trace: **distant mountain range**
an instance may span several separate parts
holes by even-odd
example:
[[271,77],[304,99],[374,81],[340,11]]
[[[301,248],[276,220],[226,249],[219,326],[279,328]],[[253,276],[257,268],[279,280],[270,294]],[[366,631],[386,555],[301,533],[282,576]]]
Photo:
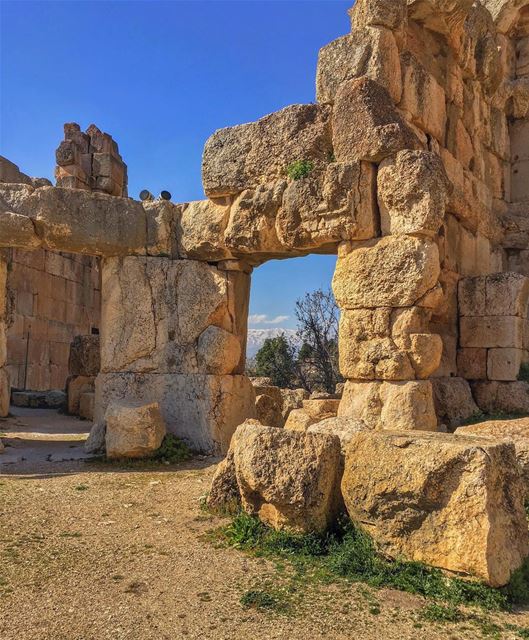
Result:
[[267,338],[273,338],[283,334],[287,337],[297,339],[296,330],[292,329],[276,328],[264,329],[248,329],[247,353],[247,357],[250,358],[254,357],[261,347]]

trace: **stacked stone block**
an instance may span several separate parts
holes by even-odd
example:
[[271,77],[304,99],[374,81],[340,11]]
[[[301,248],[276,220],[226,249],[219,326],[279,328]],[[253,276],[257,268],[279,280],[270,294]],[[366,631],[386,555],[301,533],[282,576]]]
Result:
[[84,419],[93,420],[95,399],[95,380],[100,370],[100,340],[99,335],[79,335],[74,338],[70,345],[68,365],[70,376],[67,382],[67,407],[70,414],[79,416]]
[[127,196],[127,168],[121,157],[116,143],[109,134],[101,132],[94,124],[90,125],[86,132],[82,132],[79,125],[75,123],[66,123],[64,127],[65,138],[56,150],[56,165],[55,175],[58,187],[98,191],[116,196]]

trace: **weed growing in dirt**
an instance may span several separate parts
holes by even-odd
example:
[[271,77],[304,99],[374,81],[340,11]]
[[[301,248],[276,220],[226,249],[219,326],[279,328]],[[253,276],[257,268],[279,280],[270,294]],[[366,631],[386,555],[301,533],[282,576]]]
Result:
[[76,491],[84,491],[88,490],[89,487],[87,485],[83,484],[79,484],[74,487]]
[[286,172],[289,178],[295,181],[307,177],[313,169],[313,163],[308,160],[299,160],[292,163],[286,168]]
[[[482,583],[447,577],[441,570],[418,563],[401,560],[390,561],[378,553],[370,537],[345,519],[334,530],[321,535],[316,534],[298,535],[275,531],[267,527],[256,518],[241,512],[226,526],[217,532],[217,538],[229,545],[263,557],[289,559],[298,578],[310,582],[332,582],[340,579],[356,582],[362,582],[376,588],[388,587],[447,603],[454,607],[458,605],[472,605],[487,610],[507,610],[515,603],[529,602],[529,567],[525,566],[516,573],[507,588],[501,590],[492,588]],[[449,609],[438,610],[438,615],[449,615]],[[432,608],[431,617],[436,613]]]
[[245,608],[251,608],[261,610],[265,610],[285,613],[289,609],[289,605],[276,591],[261,589],[252,589],[245,592],[240,599],[241,605]]

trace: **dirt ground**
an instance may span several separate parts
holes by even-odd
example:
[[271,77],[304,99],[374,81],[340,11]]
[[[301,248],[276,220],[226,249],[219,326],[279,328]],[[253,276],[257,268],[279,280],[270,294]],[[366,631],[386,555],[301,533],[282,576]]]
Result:
[[[202,511],[200,499],[206,493],[217,461],[205,458],[174,466],[123,468],[114,464],[79,460],[56,462],[52,459],[4,464],[0,455],[0,639],[5,640],[177,640],[182,638],[216,640],[288,639],[297,640],[338,640],[471,639],[485,637],[512,639],[521,637],[511,630],[491,636],[486,626],[429,623],[421,619],[423,599],[389,590],[375,591],[361,585],[317,585],[303,592],[295,608],[287,614],[244,608],[239,600],[248,591],[277,580],[278,570],[272,563],[212,543],[208,533],[223,522]],[[529,626],[529,612],[491,617],[495,623]]]

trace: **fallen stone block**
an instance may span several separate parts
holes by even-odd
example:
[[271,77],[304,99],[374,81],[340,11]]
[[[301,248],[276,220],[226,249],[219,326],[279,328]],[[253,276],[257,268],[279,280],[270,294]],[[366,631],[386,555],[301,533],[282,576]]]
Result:
[[471,382],[471,386],[474,399],[477,405],[482,412],[488,414],[498,413],[513,414],[529,414],[529,383],[522,381],[513,381],[509,382],[497,381],[477,381]]
[[280,392],[282,400],[282,412],[284,420],[286,421],[291,411],[295,409],[300,409],[304,400],[308,399],[309,395],[309,392],[302,388],[298,389],[280,389]]
[[473,398],[469,383],[465,379],[456,377],[431,378],[435,410],[439,421],[452,431],[462,423],[480,412]]
[[459,427],[455,432],[456,435],[467,436],[475,435],[482,437],[488,437],[498,440],[504,440],[515,443],[516,457],[521,469],[526,491],[526,501],[529,497],[529,418],[520,418],[522,419],[500,420],[491,420],[471,425]]
[[505,585],[515,570],[521,566],[529,550],[528,530],[523,503],[525,492],[512,443],[497,443],[485,438],[455,436],[448,434],[381,432],[355,433],[347,446],[342,484],[342,494],[351,519],[371,535],[383,552],[393,557],[403,557],[462,574],[478,578],[495,587]]
[[109,404],[105,414],[106,429],[105,438],[105,445],[107,458],[139,458],[151,456],[161,445],[166,432],[166,427],[157,402],[146,404],[115,400]]
[[276,529],[297,532],[324,531],[334,520],[339,503],[340,440],[335,436],[323,434],[308,434],[261,426],[241,427],[236,432],[236,444],[234,452],[236,475],[241,495],[242,506],[247,513],[257,515],[262,521]]
[[325,398],[304,400],[302,404],[303,410],[313,419],[317,421],[337,416],[340,400],[331,396],[330,398]]
[[317,422],[317,418],[312,417],[302,408],[291,410],[286,420],[284,425],[286,430],[303,432],[307,431],[308,427],[316,422]]
[[256,410],[256,418],[261,424],[272,427],[284,427],[284,422],[281,404],[277,402],[274,398],[266,394],[260,394],[256,396],[255,408]]
[[106,426],[104,422],[97,422],[93,424],[88,437],[84,444],[84,452],[91,454],[101,454],[105,452],[105,446]]

